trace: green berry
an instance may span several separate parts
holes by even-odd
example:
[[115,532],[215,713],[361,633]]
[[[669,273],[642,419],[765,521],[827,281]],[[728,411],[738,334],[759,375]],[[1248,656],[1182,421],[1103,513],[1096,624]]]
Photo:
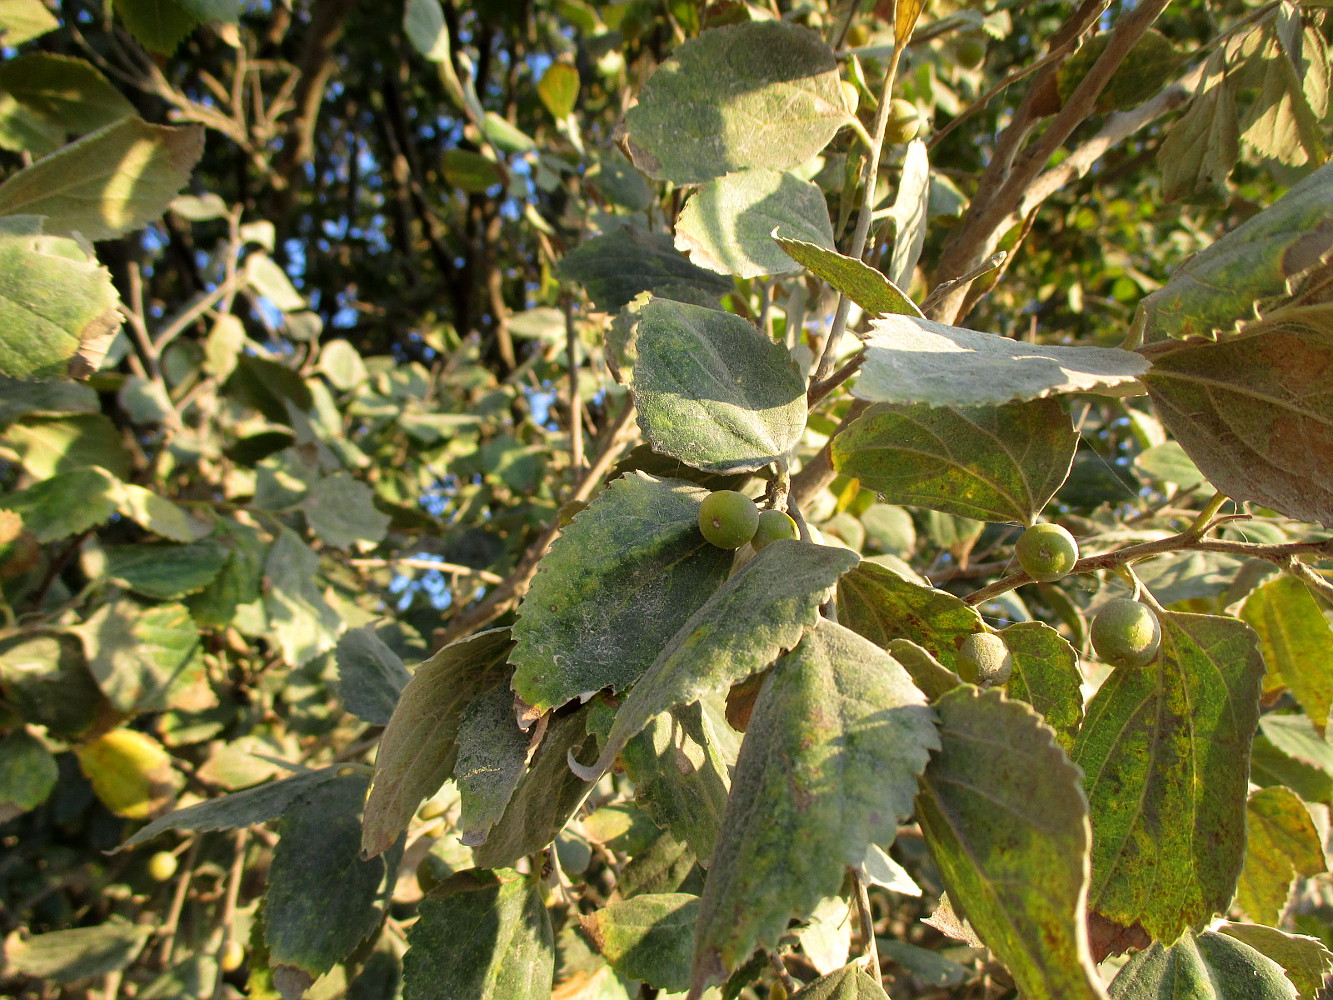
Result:
[[998,635],[986,632],[969,634],[963,641],[958,650],[956,663],[959,676],[969,683],[987,687],[1004,684],[1011,676],[1013,665],[1012,656],[1004,642]]
[[245,949],[239,941],[233,939],[228,941],[222,953],[220,964],[223,972],[232,972],[239,969],[245,958]]
[[720,490],[712,493],[702,501],[698,516],[698,525],[706,540],[717,547],[725,549],[736,549],[750,541],[759,525],[759,510],[752,500],[740,492],[729,490]]
[[751,542],[757,552],[772,542],[783,539],[799,539],[799,530],[794,520],[784,512],[773,508],[760,512],[757,528]]
[[956,48],[956,56],[959,64],[968,69],[974,69],[982,64],[985,58],[987,49],[986,43],[983,37],[978,35],[967,35],[958,41]]
[[1068,576],[1079,557],[1078,545],[1073,536],[1061,526],[1049,523],[1038,523],[1027,528],[1016,544],[1016,556],[1023,570],[1037,582],[1053,582]]
[[918,134],[921,124],[921,119],[916,107],[912,102],[898,97],[890,102],[884,141],[895,144],[908,142]]
[[147,867],[150,877],[157,882],[165,882],[171,879],[176,872],[178,865],[176,856],[168,851],[159,851],[148,858]]
[[1116,598],[1106,603],[1094,618],[1091,627],[1091,642],[1099,658],[1110,665],[1136,667],[1146,665],[1156,656],[1161,644],[1161,628],[1155,613],[1146,605],[1128,598]]

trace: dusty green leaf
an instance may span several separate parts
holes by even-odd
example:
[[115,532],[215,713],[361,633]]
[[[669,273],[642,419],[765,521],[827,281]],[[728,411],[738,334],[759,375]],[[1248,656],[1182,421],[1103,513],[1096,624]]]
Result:
[[879,271],[861,261],[816,244],[793,239],[774,231],[772,238],[786,254],[853,300],[867,312],[875,316],[900,314],[923,317],[919,309],[905,293]]
[[608,687],[623,691],[646,671],[670,637],[727,577],[732,554],[705,542],[697,527],[699,506],[708,492],[687,482],[631,473],[616,480],[569,524],[552,546],[519,609],[514,631],[514,690],[528,703],[542,710],[558,706],[584,693]]
[[886,653],[842,626],[822,619],[773,669],[757,700],[734,772],[732,792],[702,896],[692,977],[696,991],[733,970],[758,946],[773,947],[790,919],[812,911],[821,898],[838,893],[847,867],[860,866],[870,844],[891,844],[899,823],[911,814],[918,780],[931,751],[939,746],[933,714],[905,671]]
[[336,649],[340,694],[347,709],[372,725],[387,725],[403,690],[410,680],[410,676],[401,658],[376,634],[374,626],[368,625],[346,631],[339,640]]
[[97,392],[85,384],[69,382],[28,382],[0,375],[0,430],[27,415],[41,413],[100,413],[101,405]]
[[680,298],[679,288],[693,288],[701,301],[715,301],[733,287],[730,279],[691,263],[685,255],[676,249],[670,235],[648,232],[628,224],[611,232],[584,241],[559,261],[558,270],[562,278],[582,284],[595,305],[603,311],[614,312],[626,305],[637,295],[645,291],[665,294],[669,288],[675,297]]
[[1246,600],[1239,616],[1257,632],[1270,683],[1285,684],[1305,710],[1316,731],[1323,734],[1333,703],[1333,632],[1319,605],[1305,585],[1295,577],[1282,575],[1254,590]]
[[421,55],[431,61],[440,62],[448,60],[450,56],[450,41],[441,6],[440,0],[407,0],[404,6],[403,27],[408,39]]
[[1089,948],[1084,909],[1088,883],[1091,830],[1079,773],[1056,743],[1054,734],[1027,705],[964,685],[937,700],[942,748],[924,772],[916,813],[951,900],[1013,976],[1021,994],[1030,1000],[1069,1000],[1105,997]]
[[451,773],[457,756],[456,738],[463,709],[475,695],[496,683],[511,646],[509,629],[493,629],[450,644],[418,666],[403,691],[380,741],[374,777],[364,813],[363,851],[373,857],[389,847],[404,830],[420,802],[434,793]]
[[823,976],[803,987],[791,1000],[888,1000],[888,996],[881,985],[858,963],[847,966]]
[[612,902],[585,918],[583,925],[594,945],[617,972],[631,980],[639,980],[661,990],[679,991],[688,988],[690,964],[694,941],[694,930],[699,911],[698,896],[682,893],[640,894],[624,901]]
[[993,405],[1066,393],[1085,392],[1116,395],[1137,392],[1137,379],[1149,370],[1147,361],[1135,354],[1115,348],[1031,344],[991,334],[951,326],[909,316],[893,315],[874,319],[866,339],[866,357],[852,394],[872,402],[909,403],[964,407]]
[[757,21],[710,30],[680,45],[647,81],[624,120],[634,164],[653,177],[681,184],[701,183],[736,170],[759,168],[783,170],[797,166],[819,153],[850,117],[842,96],[836,58],[814,31],[781,21]]
[[858,480],[887,503],[924,507],[978,520],[1030,523],[1066,480],[1080,439],[1058,399],[1046,398],[994,406],[964,408],[879,404],[871,407],[833,440],[834,469]]
[[108,473],[98,468],[82,468],[54,476],[4,498],[5,508],[19,514],[26,529],[32,532],[39,542],[46,543],[59,540],[89,529],[107,521],[117,511],[112,495],[118,482]]
[[956,673],[945,666],[925,648],[908,639],[898,638],[890,641],[886,647],[888,652],[903,665],[917,686],[932,703],[945,694],[964,683]]
[[42,804],[54,788],[60,773],[55,758],[43,742],[20,726],[0,738],[0,824],[8,823],[11,819]]
[[341,618],[321,593],[318,581],[320,576],[319,557],[296,533],[281,525],[265,560],[264,575],[267,585],[264,596],[264,603],[275,639],[287,662],[294,666],[301,666],[316,656],[334,648]]
[[45,52],[29,52],[0,65],[0,90],[15,100],[28,112],[54,127],[62,135],[82,135],[134,114],[134,107],[93,65],[82,59]]
[[18,632],[0,640],[0,683],[4,689],[6,700],[26,722],[44,726],[56,737],[71,740],[83,734],[101,714],[112,711],[89,671],[82,645],[75,636],[60,632]]
[[1057,745],[1069,753],[1083,719],[1082,675],[1079,669],[1077,652],[1055,629],[1044,623],[1033,621],[1014,624],[998,633],[1013,657],[1013,672],[1005,687],[1009,697],[1030,704],[1055,732]]
[[656,715],[676,705],[688,704],[758,672],[795,644],[818,620],[818,608],[832,593],[838,577],[857,563],[859,557],[845,549],[821,546],[795,540],[781,540],[768,545],[718,589],[678,630],[621,705],[602,754],[594,765],[579,770],[587,780],[606,771],[628,741]]
[[283,268],[264,252],[254,252],[245,260],[245,273],[248,283],[257,293],[270,301],[274,307],[284,312],[293,312],[308,308],[304,298],[295,288]]
[[784,345],[772,341],[749,322],[730,313],[655,297],[641,310],[631,345],[636,356],[632,385],[640,426],[655,449],[702,470],[716,472],[752,471],[777,460],[798,441],[806,422],[805,384],[794,361]]
[[1295,793],[1286,787],[1275,786],[1258,790],[1249,796],[1246,813],[1246,854],[1237,889],[1235,904],[1255,922],[1276,927],[1286,912],[1295,879],[1313,876],[1326,870],[1322,839],[1305,805]]
[[1299,520],[1333,524],[1333,399],[1326,390],[1328,371],[1333,370],[1333,304],[1288,310],[1282,319],[1252,324],[1245,334],[1221,341],[1175,344],[1154,352],[1152,369],[1143,379],[1162,421],[1215,489],[1234,499],[1253,501]]
[[113,492],[117,511],[148,531],[176,542],[189,543],[208,534],[208,527],[192,519],[182,507],[162,496],[136,484],[121,482],[115,484]]
[[1237,923],[1224,923],[1218,928],[1219,932],[1243,942],[1281,966],[1302,1000],[1315,1000],[1323,985],[1324,977],[1333,970],[1333,953],[1317,938],[1288,933],[1274,928],[1261,925]]
[[108,271],[99,265],[87,245],[68,238],[42,234],[44,220],[22,215],[0,219],[0,374],[18,379],[54,379],[68,376],[85,377],[97,369],[122,322],[118,296]]
[[1208,931],[1197,934],[1188,932],[1169,948],[1158,942],[1131,957],[1119,971],[1108,989],[1113,1000],[1297,1000],[1296,992],[1279,965],[1238,939]]
[[122,432],[108,417],[99,413],[45,417],[32,416],[11,426],[4,434],[3,443],[16,451],[24,470],[33,478],[46,479],[55,475],[89,466],[99,466],[117,477],[124,478],[130,474],[131,458],[123,443]]
[[1134,466],[1147,477],[1163,483],[1171,483],[1183,490],[1199,487],[1207,481],[1177,441],[1168,440],[1160,444],[1148,447],[1134,458]]
[[231,623],[238,607],[258,600],[262,595],[263,569],[267,546],[256,528],[230,519],[219,519],[209,540],[224,547],[227,557],[214,580],[201,592],[190,597],[186,602],[192,614],[202,627],[223,628]]
[[6,0],[0,7],[0,41],[6,46],[15,48],[32,39],[40,36],[59,27],[59,21],[49,10],[41,0]]
[[1329,63],[1326,44],[1318,29],[1311,25],[1303,31],[1300,14],[1282,8],[1261,30],[1263,45],[1250,57],[1261,64],[1262,80],[1259,93],[1252,105],[1240,137],[1259,154],[1277,159],[1292,166],[1323,162],[1327,157],[1320,123],[1329,110]]
[[114,8],[126,27],[139,43],[151,51],[163,55],[170,55],[195,26],[197,19],[186,4],[178,0],[113,0]]
[[689,255],[692,262],[716,272],[749,277],[798,271],[800,266],[775,243],[771,235],[779,225],[785,233],[806,243],[830,248],[835,240],[823,191],[816,185],[789,172],[759,169],[730,173],[711,181],[691,195],[676,223],[675,246]]
[[459,839],[465,846],[476,846],[485,842],[493,825],[500,820],[509,801],[525,772],[530,738],[517,726],[514,695],[507,685],[499,684],[471,701],[463,711],[456,738],[457,754],[453,777],[460,794]]
[[1255,633],[1238,619],[1179,613],[1161,613],[1162,645],[1158,656],[1143,667],[1119,666],[1091,699],[1071,757],[1084,770],[1095,836],[1089,908],[1126,927],[1139,922],[1154,939],[1173,941],[1183,930],[1200,926],[1230,904],[1244,857],[1246,792],[1251,739],[1258,723],[1259,691],[1264,668]]
[[47,215],[44,228],[55,235],[77,233],[88,240],[105,240],[137,230],[160,215],[182,188],[203,151],[204,129],[197,126],[177,128],[153,125],[130,116],[87,135],[8,177],[0,187],[0,214]]
[[105,923],[95,926],[49,932],[23,938],[15,931],[4,942],[4,958],[8,971],[60,983],[67,983],[104,975],[126,968],[137,956],[153,929],[148,925],[132,924],[118,917],[114,917]]
[[326,544],[336,548],[367,547],[384,540],[391,518],[374,507],[374,493],[370,487],[346,472],[339,472],[319,480],[311,487],[299,505],[315,534]]
[[438,1000],[455,997],[470,1000],[550,1000],[554,973],[554,942],[550,919],[543,902],[540,878],[506,869],[491,871],[480,869],[462,872],[442,882],[420,905],[420,917],[408,934],[409,947],[404,960],[404,1000]]
[[1333,164],[1328,164],[1299,181],[1277,202],[1252,217],[1177,268],[1167,283],[1141,300],[1135,319],[1135,329],[1148,344],[1171,339],[1226,336],[1297,292],[1303,283],[1319,273],[1327,276],[1333,254]]
[[1234,93],[1226,78],[1224,53],[1219,48],[1210,58],[1190,105],[1168,132],[1158,151],[1158,163],[1163,175],[1163,198],[1173,202],[1182,200],[1207,203],[1222,203],[1228,195],[1227,182],[1239,156],[1239,131]]
[[311,787],[286,808],[278,825],[280,838],[269,869],[264,902],[264,935],[270,967],[288,966],[316,978],[326,972],[379,926],[387,911],[400,851],[362,860],[359,856],[361,825],[358,815],[365,795],[365,777],[352,775]]
[[886,650],[897,639],[911,640],[924,648],[950,669],[955,664],[957,644],[967,635],[982,630],[981,615],[955,595],[905,579],[886,567],[864,561],[840,578],[838,585],[838,614],[841,623]]
[[217,576],[227,558],[226,550],[210,541],[185,545],[144,543],[129,545],[110,545],[104,547],[107,577],[137,594],[159,600],[174,600],[201,590]]
[[209,693],[201,703],[187,706],[199,710],[217,704],[206,684],[206,671],[199,631],[185,606],[176,602],[142,606],[130,599],[103,605],[76,629],[85,646],[92,674],[109,700],[118,710],[127,714],[165,710],[169,707],[188,707],[180,703],[187,690],[196,686]]
[[557,62],[551,64],[543,74],[537,85],[537,93],[543,104],[555,119],[560,120],[572,114],[577,102],[580,88],[580,76],[576,66],[566,63]]
[[903,162],[902,172],[890,215],[895,225],[895,236],[888,269],[888,278],[897,288],[910,284],[924,245],[930,184],[930,168],[925,143],[918,138],[909,143]]

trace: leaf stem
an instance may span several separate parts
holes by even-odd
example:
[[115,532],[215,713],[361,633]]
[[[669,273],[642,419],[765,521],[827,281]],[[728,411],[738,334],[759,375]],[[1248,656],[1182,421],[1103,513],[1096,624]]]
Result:
[[878,983],[882,984],[877,943],[874,927],[874,919],[865,878],[859,870],[853,868],[852,875],[856,890],[857,906],[863,941],[863,950],[869,966],[868,970]]
[[794,996],[801,990],[801,984],[797,982],[787,969],[780,955],[774,950],[767,950],[767,956],[771,966],[773,967],[789,996]]

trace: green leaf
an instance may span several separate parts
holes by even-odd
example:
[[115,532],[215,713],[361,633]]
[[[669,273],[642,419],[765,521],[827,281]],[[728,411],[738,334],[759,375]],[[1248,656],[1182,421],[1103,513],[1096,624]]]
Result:
[[361,824],[357,815],[365,794],[365,777],[352,775],[310,787],[284,811],[278,827],[280,838],[269,869],[264,904],[264,934],[270,967],[288,966],[317,978],[345,956],[380,925],[386,913],[396,875],[398,852],[365,860],[359,858]]
[[507,685],[500,683],[470,701],[462,713],[456,738],[457,758],[452,773],[460,794],[459,839],[464,846],[478,846],[485,842],[491,829],[503,816],[505,809],[527,768],[527,754],[531,739],[519,727],[516,719],[513,693]]
[[199,632],[187,609],[179,603],[167,603],[144,607],[131,600],[122,600],[99,607],[77,631],[84,643],[93,676],[116,710],[129,714],[164,710],[171,706],[181,707],[181,692],[200,684],[208,695],[202,702],[187,707],[202,709],[217,704],[205,682],[207,678]]
[[1251,60],[1261,62],[1262,82],[1240,137],[1260,155],[1275,158],[1291,166],[1322,163],[1326,158],[1321,122],[1329,110],[1329,68],[1327,45],[1318,29],[1313,26],[1303,32],[1299,14],[1282,10],[1261,29],[1264,46],[1251,56]]
[[701,183],[736,170],[759,168],[782,170],[799,166],[821,151],[850,117],[841,92],[836,58],[815,32],[789,23],[769,20],[717,28],[681,44],[642,87],[637,104],[624,116],[629,146],[635,165],[653,177],[681,184]]
[[920,310],[905,293],[879,271],[861,261],[816,244],[778,235],[775,229],[771,237],[786,254],[850,298],[873,316],[901,314],[925,318]]
[[106,576],[115,582],[143,596],[160,600],[172,600],[200,591],[216,577],[228,557],[226,550],[210,541],[192,544],[143,544],[105,546]]
[[280,525],[277,537],[266,557],[264,574],[268,585],[264,595],[264,603],[277,644],[287,662],[293,666],[301,666],[316,656],[334,647],[341,620],[334,608],[327,602],[319,587],[319,557],[296,533]]
[[543,710],[561,705],[583,693],[608,687],[620,692],[639,678],[674,633],[726,578],[733,556],[705,541],[697,528],[699,506],[708,492],[680,480],[660,480],[641,473],[631,473],[615,481],[574,519],[552,546],[520,607],[514,630],[514,689],[528,704]]
[[59,27],[59,21],[49,10],[41,0],[7,0],[0,8],[0,41],[7,47],[16,48],[26,42],[38,37]]
[[925,143],[915,138],[908,146],[903,162],[901,177],[890,213],[895,225],[895,237],[888,269],[888,279],[899,287],[910,283],[924,245],[930,184],[930,168]]
[[467,193],[481,194],[502,183],[503,177],[496,163],[487,156],[467,149],[454,148],[445,151],[442,158],[443,173],[447,183]]
[[345,471],[317,480],[299,505],[315,534],[328,545],[337,548],[367,547],[383,540],[391,519],[374,506],[374,491]]
[[1205,615],[1162,613],[1162,651],[1147,665],[1117,667],[1091,700],[1071,758],[1084,770],[1095,836],[1089,908],[1126,927],[1139,922],[1154,939],[1173,940],[1187,928],[1200,926],[1230,904],[1244,857],[1247,771],[1251,740],[1258,720],[1258,696],[1264,668],[1255,634],[1240,620]]
[[446,646],[417,667],[399,699],[380,741],[374,776],[366,806],[362,844],[365,855],[374,856],[387,849],[404,829],[421,801],[433,794],[452,773],[457,751],[455,741],[463,708],[475,695],[496,683],[511,646],[509,629],[493,629]]
[[1152,369],[1143,379],[1162,421],[1215,489],[1234,499],[1253,501],[1299,520],[1333,524],[1333,465],[1322,458],[1333,433],[1333,400],[1325,393],[1321,371],[1333,362],[1333,305],[1287,311],[1287,319],[1250,325],[1246,334],[1217,342],[1174,344],[1154,353]]
[[715,301],[733,287],[731,280],[693,264],[674,247],[671,237],[660,233],[649,233],[630,224],[604,235],[585,240],[558,262],[558,272],[563,279],[581,283],[599,310],[615,313],[643,291],[663,292],[669,289],[694,288],[702,301]]
[[1032,621],[1013,624],[999,633],[1013,658],[1013,673],[1005,686],[1008,697],[1030,704],[1055,732],[1057,744],[1068,753],[1072,748],[1083,719],[1082,675],[1079,669],[1077,652],[1057,631],[1045,623]]
[[1280,785],[1256,790],[1249,798],[1247,805],[1247,831],[1246,854],[1237,889],[1235,904],[1256,923],[1277,926],[1285,914],[1296,877],[1308,878],[1326,871],[1326,866],[1321,837],[1305,805],[1293,791]]
[[699,911],[698,896],[682,893],[641,894],[625,901],[611,902],[584,919],[583,925],[594,945],[617,972],[629,979],[642,981],[660,990],[680,991],[689,988],[689,973],[695,926]]
[[832,593],[838,577],[857,563],[859,557],[845,549],[820,546],[794,540],[782,540],[769,544],[725,583],[681,626],[620,707],[603,752],[594,766],[579,769],[586,781],[605,772],[628,741],[655,716],[677,705],[690,703],[761,670],[786,650],[793,648],[818,619],[818,608]]
[[1172,203],[1183,200],[1207,203],[1222,203],[1228,195],[1227,181],[1239,157],[1239,132],[1234,94],[1226,79],[1224,51],[1219,48],[1210,57],[1189,107],[1167,133],[1158,151],[1157,161],[1163,175],[1163,197]]
[[195,26],[197,19],[189,8],[179,0],[113,0],[116,12],[137,41],[150,51],[164,55],[171,55],[179,44]]
[[104,470],[97,468],[81,468],[53,476],[26,489],[10,494],[4,498],[4,507],[19,514],[25,527],[42,543],[57,541],[90,529],[108,520],[117,511],[114,496],[119,482]]
[[314,771],[302,771],[294,776],[225,795],[169,813],[147,824],[116,849],[122,850],[142,844],[168,830],[184,830],[202,832],[237,828],[268,821],[284,814],[296,801],[322,784],[336,780],[349,780],[341,773],[343,768],[334,766]]
[[100,413],[100,400],[95,390],[84,384],[65,382],[26,382],[0,375],[0,430],[27,415],[41,413]]
[[213,581],[201,592],[190,597],[186,602],[197,623],[206,628],[223,628],[231,623],[238,606],[252,603],[261,597],[266,546],[257,529],[249,525],[228,519],[219,519],[210,540],[224,547],[228,556]]
[[53,379],[67,376],[86,377],[98,368],[122,322],[119,298],[108,271],[99,265],[86,245],[69,238],[41,234],[44,221],[28,215],[0,219],[0,374],[18,379]]
[[0,640],[0,682],[3,686],[6,700],[27,723],[45,726],[57,738],[72,739],[82,735],[100,715],[111,710],[89,671],[81,644],[74,636],[58,632],[20,632]]
[[19,102],[25,110],[54,126],[62,134],[82,135],[134,114],[134,107],[93,65],[81,59],[44,52],[30,52],[0,64],[0,90]]
[[49,417],[33,416],[11,426],[4,435],[4,443],[15,449],[26,472],[35,479],[46,479],[61,473],[89,466],[100,466],[115,476],[123,478],[130,474],[131,458],[124,445],[121,432],[109,418],[99,413]]
[[45,229],[55,234],[78,233],[88,240],[105,240],[138,230],[161,214],[184,185],[203,151],[204,129],[198,126],[175,128],[153,125],[131,116],[85,136],[8,177],[0,187],[0,214],[46,215]]
[[554,942],[549,916],[543,904],[540,878],[503,869],[495,871],[475,870],[462,872],[442,882],[420,905],[420,917],[409,932],[404,967],[404,1000],[435,1000],[446,997],[473,1000],[550,1000],[554,970]]
[[853,964],[825,975],[807,985],[793,996],[791,1000],[888,1000],[888,996],[881,985],[859,964]]
[[1234,938],[1212,932],[1187,933],[1168,949],[1158,942],[1130,957],[1110,985],[1109,992],[1113,1000],[1167,1000],[1296,1000],[1297,994],[1280,966],[1251,947]]
[[208,527],[192,520],[185,510],[173,502],[143,487],[134,484],[121,482],[115,484],[114,493],[117,511],[146,530],[173,541],[187,543],[202,537],[208,533]]
[[891,640],[887,647],[888,652],[903,665],[917,686],[930,700],[932,704],[946,693],[961,685],[963,681],[955,672],[946,667],[931,653],[911,640],[899,638]]
[[1275,303],[1288,299],[1314,274],[1327,275],[1333,246],[1333,164],[1328,164],[1298,182],[1277,202],[1252,217],[1176,269],[1167,283],[1141,300],[1133,327],[1146,343],[1230,334],[1245,323],[1267,313]]
[[841,623],[886,650],[897,639],[910,640],[923,647],[950,669],[955,662],[957,645],[965,636],[982,629],[982,620],[977,611],[952,594],[905,579],[886,567],[863,561],[840,579],[838,585],[838,614]]
[[692,262],[716,272],[750,277],[799,271],[799,265],[775,243],[771,235],[779,225],[785,232],[809,244],[825,247],[833,245],[834,237],[823,192],[816,185],[787,172],[759,169],[730,173],[707,183],[690,197],[676,223],[675,246],[689,254]]
[[1004,698],[999,691],[981,692],[967,684],[943,696],[934,704],[939,716],[942,748],[925,769],[916,814],[954,907],[960,909],[1012,975],[1020,993],[1030,1000],[1069,1000],[1105,997],[1089,948],[1083,906],[1088,885],[1089,821],[1079,772],[1055,743],[1054,734],[1027,705]]
[[933,714],[907,674],[889,655],[840,625],[822,619],[791,652],[776,663],[757,700],[736,765],[731,797],[702,895],[692,981],[696,991],[739,966],[757,946],[773,947],[792,917],[811,912],[821,898],[838,892],[847,867],[860,866],[870,844],[892,844],[899,823],[912,813],[912,799],[931,750],[939,746]]
[[132,924],[116,916],[104,923],[96,926],[56,931],[21,938],[16,934],[5,941],[4,955],[8,972],[64,983],[105,975],[126,968],[137,956],[153,929],[147,924]]
[[995,406],[958,408],[921,405],[896,406],[875,404],[834,439],[832,460],[835,470],[859,480],[863,487],[874,491],[884,502],[924,507],[978,520],[1031,523],[1067,478],[1079,439],[1059,400],[1047,398]]
[[404,7],[403,26],[408,39],[416,50],[431,62],[446,62],[450,57],[450,40],[439,0],[407,0]]
[[1192,489],[1203,485],[1206,481],[1202,474],[1177,441],[1168,440],[1160,444],[1151,446],[1134,457],[1134,465],[1144,475],[1159,482],[1174,484],[1181,489]]
[[283,312],[295,312],[307,308],[306,300],[295,288],[283,268],[264,252],[256,251],[246,258],[244,271],[248,284],[261,296],[267,299],[274,307]]
[[410,676],[401,658],[380,639],[372,625],[346,631],[337,643],[336,652],[341,697],[347,709],[373,725],[387,725],[403,690],[410,680]]
[[1323,734],[1333,703],[1333,635],[1320,607],[1305,585],[1295,577],[1282,575],[1258,588],[1246,599],[1240,615],[1257,633],[1270,682],[1285,683],[1305,710],[1316,731]]
[[42,804],[52,792],[59,776],[59,768],[53,755],[43,742],[19,726],[0,738],[0,823],[7,823],[15,817]]
[[580,76],[576,66],[565,63],[556,62],[551,64],[544,73],[537,85],[537,93],[543,104],[556,120],[561,120],[572,114],[577,102],[580,86]]
[[1285,932],[1275,928],[1252,924],[1224,923],[1217,929],[1221,933],[1243,942],[1281,966],[1302,1000],[1314,1000],[1322,987],[1326,975],[1333,970],[1333,955],[1320,939]]
[[806,422],[805,382],[786,347],[772,341],[743,318],[725,312],[654,297],[642,310],[633,334],[634,370],[632,385],[640,426],[655,449],[702,470],[729,473],[755,470],[782,457],[800,438]]
[[1075,392],[1113,394],[1138,391],[1137,378],[1148,371],[1148,362],[1133,353],[1114,348],[1038,345],[907,316],[894,315],[873,320],[866,341],[866,359],[852,391],[854,396],[874,402],[911,403],[963,407],[992,405]]

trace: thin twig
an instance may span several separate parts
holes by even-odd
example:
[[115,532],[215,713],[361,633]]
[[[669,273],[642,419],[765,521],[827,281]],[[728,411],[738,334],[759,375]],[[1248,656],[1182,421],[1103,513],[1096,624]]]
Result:
[[234,854],[232,864],[229,872],[223,909],[221,916],[222,936],[218,952],[218,969],[213,994],[214,1000],[218,1000],[223,994],[225,970],[223,968],[223,959],[232,934],[232,925],[234,920],[244,868],[247,829],[243,828],[235,831],[233,836]]
[[582,401],[579,384],[579,373],[580,369],[578,336],[574,319],[574,304],[572,295],[566,294],[564,298],[564,309],[566,333],[566,348],[569,377],[569,412],[571,476],[576,482],[584,464],[582,426]]
[[373,567],[400,566],[413,569],[434,570],[450,575],[473,576],[488,584],[499,584],[504,582],[504,578],[494,573],[457,563],[418,557],[392,557],[388,558],[355,558],[349,560],[349,565],[361,567]]
[[880,964],[874,927],[874,919],[865,878],[859,870],[853,869],[852,873],[856,891],[857,908],[863,939],[863,950],[869,966],[868,970],[877,982],[881,982]]
[[169,962],[184,905],[187,898],[189,886],[192,879],[200,843],[199,837],[194,837],[188,850],[178,878],[166,918],[160,931],[162,938],[159,947],[157,960],[159,967],[166,967]]
[[801,986],[788,971],[780,955],[774,950],[767,950],[766,953],[771,966],[773,967],[789,996],[793,996],[800,991]]

